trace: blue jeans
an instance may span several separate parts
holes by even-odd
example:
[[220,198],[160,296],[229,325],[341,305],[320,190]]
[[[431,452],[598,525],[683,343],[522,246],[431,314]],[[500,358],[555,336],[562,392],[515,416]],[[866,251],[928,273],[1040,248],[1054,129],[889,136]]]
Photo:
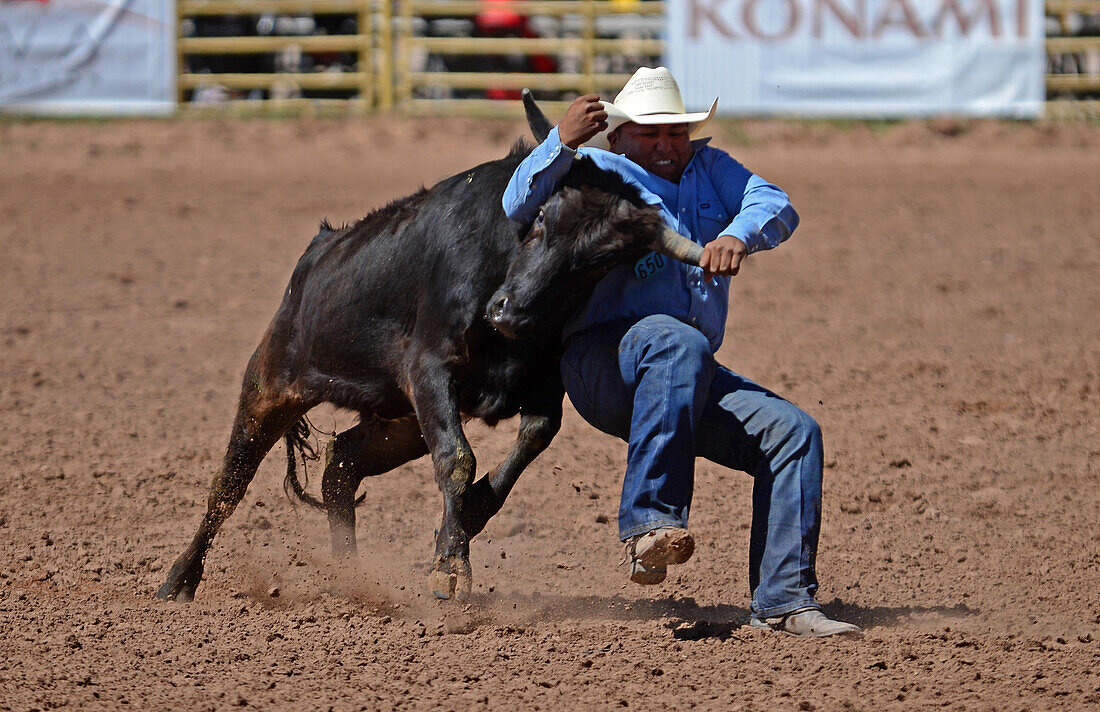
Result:
[[819,426],[809,415],[779,396],[716,363],[704,334],[669,316],[654,315],[632,324],[602,325],[574,335],[567,344],[562,363],[563,380],[574,407],[594,427],[629,442],[619,515],[619,531],[621,540],[663,526],[686,527],[693,490],[695,456],[753,475],[753,509],[749,553],[749,577],[752,613],[759,617],[777,616],[805,607],[817,607],[815,562],[820,524],[822,469],[822,440]]

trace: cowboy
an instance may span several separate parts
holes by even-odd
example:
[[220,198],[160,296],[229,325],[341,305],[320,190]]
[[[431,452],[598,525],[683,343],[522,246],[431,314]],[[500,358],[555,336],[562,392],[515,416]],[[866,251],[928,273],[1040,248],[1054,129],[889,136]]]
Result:
[[752,626],[805,637],[861,633],[857,626],[827,618],[814,598],[818,587],[815,564],[819,531],[823,457],[820,428],[809,415],[774,393],[717,363],[714,356],[724,337],[731,280],[749,254],[776,247],[794,231],[799,219],[784,192],[748,171],[726,153],[708,145],[709,139],[692,139],[715,113],[717,98],[706,112],[686,113],[677,83],[666,68],[639,68],[611,104],[591,94],[574,100],[558,127],[518,166],[502,199],[506,213],[520,222],[530,222],[567,172],[575,155],[604,151],[598,161],[659,197],[662,214],[673,229],[705,246],[699,268],[652,255],[608,274],[564,328],[563,380],[574,408],[592,425],[629,443],[618,521],[631,581],[648,586],[665,580],[668,566],[687,562],[694,550],[694,539],[687,529],[696,455],[754,476],[749,555]]

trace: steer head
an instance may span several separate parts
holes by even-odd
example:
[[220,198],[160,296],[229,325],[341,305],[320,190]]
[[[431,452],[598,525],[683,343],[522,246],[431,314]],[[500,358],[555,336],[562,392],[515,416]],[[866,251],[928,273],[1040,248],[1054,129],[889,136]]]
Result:
[[[615,174],[601,170],[590,159],[578,158],[574,163],[561,186],[541,208],[536,218],[521,237],[521,246],[510,264],[505,281],[492,297],[487,308],[487,316],[496,329],[509,338],[523,338],[533,333],[537,327],[560,325],[594,289],[598,281],[616,266],[635,262],[653,250],[697,267],[703,247],[668,228],[657,208],[642,201],[638,191]],[[525,90],[524,99],[532,131],[537,139],[544,139],[551,126]]]

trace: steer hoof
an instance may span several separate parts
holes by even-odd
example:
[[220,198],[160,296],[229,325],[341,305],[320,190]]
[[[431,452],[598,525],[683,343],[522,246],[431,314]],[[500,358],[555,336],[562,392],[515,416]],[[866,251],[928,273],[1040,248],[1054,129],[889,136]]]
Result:
[[195,586],[174,584],[174,582],[168,581],[157,591],[156,596],[158,599],[180,603],[189,603],[194,600]]
[[467,560],[442,560],[429,575],[430,589],[434,597],[441,600],[454,600],[463,603],[469,599],[472,587],[472,578],[470,566]]
[[189,603],[193,601],[199,580],[190,580],[196,577],[176,573],[172,571],[165,582],[155,594],[158,599],[180,603]]

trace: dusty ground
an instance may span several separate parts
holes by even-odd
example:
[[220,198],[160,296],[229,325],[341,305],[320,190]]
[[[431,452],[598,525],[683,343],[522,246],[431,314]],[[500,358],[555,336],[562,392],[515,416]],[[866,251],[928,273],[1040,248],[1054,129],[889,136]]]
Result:
[[[619,566],[614,522],[625,447],[588,427],[570,409],[558,440],[527,472],[504,510],[474,543],[475,598],[466,608],[428,601],[424,571],[439,501],[426,458],[366,484],[371,502],[360,511],[361,572],[339,571],[327,557],[327,526],[317,513],[293,510],[281,492],[282,449],[274,450],[212,551],[196,602],[187,606],[157,602],[152,594],[195,529],[213,469],[223,450],[244,364],[276,306],[292,267],[323,215],[338,222],[504,151],[523,130],[520,124],[412,121],[0,123],[0,584],[0,709],[449,708],[537,709],[1056,710],[1100,709],[1100,128],[940,122],[881,126],[749,123],[720,127],[718,143],[790,192],[804,222],[791,243],[753,258],[738,279],[723,361],[801,403],[824,424],[827,455],[820,598],[828,610],[867,628],[863,640],[800,641],[747,628],[748,477],[700,461],[693,520],[700,551],[660,588],[630,586]],[[469,426],[483,472],[514,435],[514,423],[493,430]],[[323,428],[349,424],[347,415],[321,411],[312,420]]]

